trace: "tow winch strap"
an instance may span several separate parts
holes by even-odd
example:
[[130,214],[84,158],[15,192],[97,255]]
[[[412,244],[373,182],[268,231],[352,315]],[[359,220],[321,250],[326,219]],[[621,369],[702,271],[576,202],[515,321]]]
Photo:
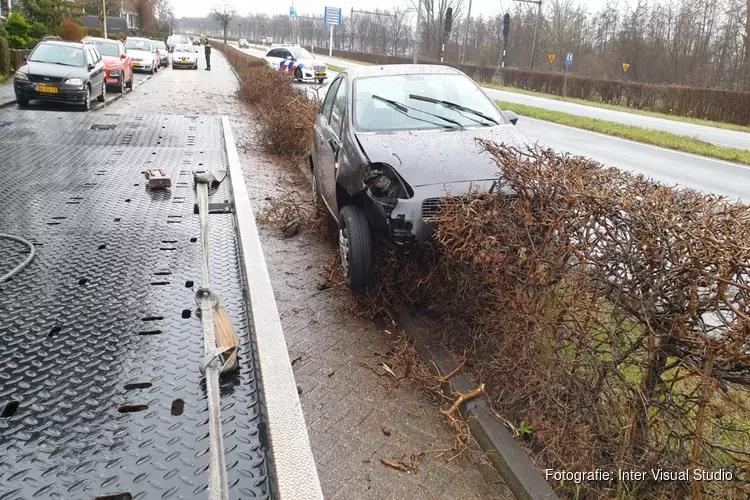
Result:
[[222,432],[221,428],[219,376],[222,371],[222,365],[221,354],[228,349],[217,349],[214,316],[214,309],[218,303],[218,298],[210,291],[210,270],[208,220],[208,184],[199,179],[197,186],[198,202],[202,236],[203,256],[203,280],[202,287],[196,292],[196,299],[200,298],[199,303],[204,335],[204,359],[200,366],[201,372],[205,374],[209,417],[210,462],[209,481],[209,500],[229,500]]

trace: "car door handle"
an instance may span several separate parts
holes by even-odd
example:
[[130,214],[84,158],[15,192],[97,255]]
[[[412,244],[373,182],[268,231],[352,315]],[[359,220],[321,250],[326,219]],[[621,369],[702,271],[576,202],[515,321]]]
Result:
[[332,152],[336,152],[338,148],[338,144],[336,140],[332,138],[328,140],[329,145],[331,148]]

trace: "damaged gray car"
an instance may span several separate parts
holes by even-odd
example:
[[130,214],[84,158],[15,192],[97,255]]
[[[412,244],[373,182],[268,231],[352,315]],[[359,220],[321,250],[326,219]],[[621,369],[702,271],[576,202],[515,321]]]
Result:
[[519,118],[511,112],[502,112],[474,81],[458,70],[444,66],[418,65],[389,65],[352,68],[340,73],[330,85],[316,120],[309,161],[313,179],[313,195],[316,203],[322,202],[338,223],[341,260],[349,289],[356,290],[367,287],[372,281],[373,249],[376,238],[390,245],[410,245],[426,241],[434,235],[434,218],[439,215],[441,199],[448,195],[459,196],[476,190],[487,192],[498,178],[497,164],[477,146],[476,138],[482,138],[522,149],[529,143],[513,126]]

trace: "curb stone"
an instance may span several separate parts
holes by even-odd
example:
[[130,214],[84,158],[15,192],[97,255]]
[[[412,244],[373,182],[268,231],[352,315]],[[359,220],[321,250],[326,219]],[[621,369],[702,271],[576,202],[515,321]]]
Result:
[[[484,400],[479,397],[464,404],[459,408],[476,440],[487,453],[488,458],[503,478],[514,495],[520,500],[560,500],[546,481],[526,453],[518,444],[505,426],[496,420],[490,413]],[[398,312],[397,317],[398,322],[413,342],[417,350],[424,358],[433,362],[440,375],[446,375],[455,368],[456,363],[450,355],[429,338],[429,327],[424,321],[406,312]],[[466,393],[474,389],[475,385],[461,369],[447,384],[452,392]]]

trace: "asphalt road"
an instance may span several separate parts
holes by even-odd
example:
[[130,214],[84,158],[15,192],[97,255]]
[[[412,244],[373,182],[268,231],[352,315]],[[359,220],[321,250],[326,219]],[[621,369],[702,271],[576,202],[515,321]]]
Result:
[[[148,80],[151,75],[147,73],[134,72],[134,82],[132,90],[126,90],[125,94],[121,96],[118,92],[111,90],[107,92],[107,101],[100,103],[95,99],[91,102],[91,110],[101,109],[122,98],[127,98],[132,92],[138,92],[139,87]],[[32,109],[48,111],[59,111],[80,112],[80,108],[76,105],[69,104],[38,101],[31,101],[26,109]],[[152,78],[158,78],[165,72],[172,71],[169,66],[160,69]],[[1,109],[20,109],[17,103]]]
[[[747,201],[750,190],[750,167],[657,147],[534,119],[522,117],[518,123],[518,128],[532,141],[560,152],[566,152],[591,158],[607,165],[642,174],[669,185],[679,185]],[[357,63],[315,54],[320,61],[344,67],[357,67]],[[507,96],[530,97],[491,89],[484,89],[491,98],[513,100]],[[243,49],[252,56],[263,57],[262,51],[255,49]],[[730,131],[704,127],[715,133],[731,135]],[[608,111],[577,105],[587,110]],[[750,139],[745,139],[744,146],[750,148]],[[552,103],[569,104],[547,99],[543,99]],[[658,120],[633,115],[633,119],[639,118]],[[674,122],[677,127],[688,124]],[[623,115],[631,116],[626,113],[617,113]],[[324,90],[319,93],[324,97]]]

